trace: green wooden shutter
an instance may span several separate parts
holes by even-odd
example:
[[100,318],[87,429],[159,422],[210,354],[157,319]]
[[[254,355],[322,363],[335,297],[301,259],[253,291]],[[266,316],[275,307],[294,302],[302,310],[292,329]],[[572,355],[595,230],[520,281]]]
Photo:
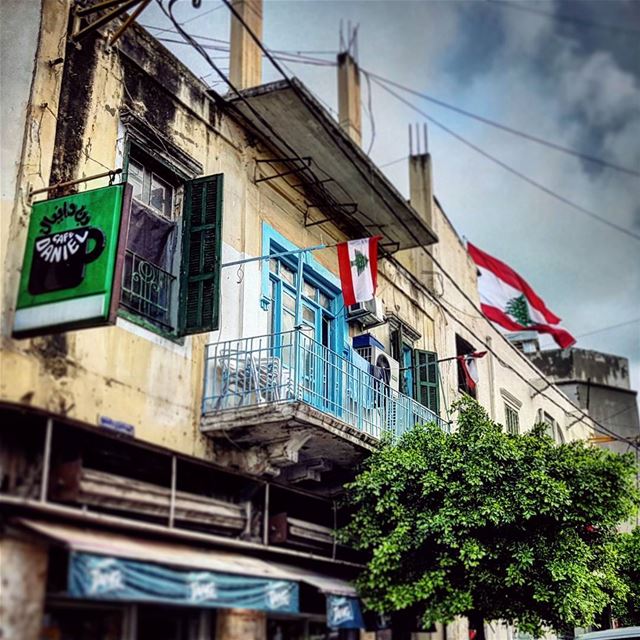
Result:
[[437,353],[422,350],[414,349],[415,393],[415,399],[423,405],[435,413],[439,415],[439,381],[437,357]]
[[186,183],[183,213],[183,232],[180,292],[180,335],[186,335],[214,330],[218,329],[219,315],[221,245],[221,225],[223,194],[223,174],[219,174],[198,178]]

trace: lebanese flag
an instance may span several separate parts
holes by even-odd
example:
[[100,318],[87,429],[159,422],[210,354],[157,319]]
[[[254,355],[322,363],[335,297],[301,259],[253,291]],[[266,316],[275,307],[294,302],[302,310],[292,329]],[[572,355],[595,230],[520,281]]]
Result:
[[550,334],[561,348],[566,349],[576,343],[575,339],[565,330],[556,326],[561,320],[550,311],[525,280],[506,264],[468,243],[467,250],[479,270],[478,285],[482,311],[487,318],[509,331],[531,331]]
[[475,352],[468,354],[457,356],[458,361],[460,362],[465,379],[467,388],[472,391],[475,390],[479,377],[476,359],[484,357],[488,351],[483,351],[481,352]]
[[376,236],[337,244],[341,286],[345,305],[352,305],[358,302],[365,302],[374,298],[377,285],[377,249],[380,236]]

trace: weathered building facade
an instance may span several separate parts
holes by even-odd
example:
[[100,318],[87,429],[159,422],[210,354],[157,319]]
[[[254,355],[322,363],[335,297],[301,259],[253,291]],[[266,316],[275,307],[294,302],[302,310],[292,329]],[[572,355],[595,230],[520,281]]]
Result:
[[[3,173],[0,259],[6,267],[2,282],[0,493],[3,561],[2,632],[6,638],[284,638],[357,637],[359,626],[352,582],[362,559],[336,543],[332,531],[341,523],[336,501],[342,486],[386,430],[399,434],[420,422],[435,420],[445,429],[456,428],[450,405],[467,387],[455,357],[490,347],[478,364],[480,380],[474,393],[492,416],[513,431],[530,427],[542,416],[553,416],[557,440],[587,438],[593,430],[578,408],[477,313],[476,270],[433,193],[429,154],[410,157],[411,200],[409,204],[360,149],[358,65],[345,53],[339,63],[341,122],[335,122],[304,85],[294,80],[260,85],[260,55],[237,21],[232,21],[232,78],[241,94],[216,95],[142,28],[132,25],[112,47],[106,43],[116,21],[76,42],[68,36],[83,25],[70,0],[44,0],[40,3],[6,2],[2,22],[21,34],[19,53],[8,26],[1,42],[19,61],[20,73],[7,73],[11,89],[2,100],[16,125],[3,134]],[[32,202],[103,187],[126,180],[133,194],[120,282],[121,298],[115,325],[15,340],[16,304]],[[344,308],[334,243],[379,234],[382,249],[376,304]],[[259,31],[260,2],[250,2],[254,30]]]

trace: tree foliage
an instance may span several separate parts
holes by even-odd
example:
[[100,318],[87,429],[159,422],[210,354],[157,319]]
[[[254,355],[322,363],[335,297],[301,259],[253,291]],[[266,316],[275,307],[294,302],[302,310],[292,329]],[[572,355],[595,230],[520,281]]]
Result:
[[612,612],[622,626],[640,625],[640,527],[636,527],[631,533],[621,533],[616,543],[618,574],[625,585],[625,590],[616,600],[613,605]]
[[458,429],[450,435],[431,423],[406,432],[397,443],[387,442],[368,459],[358,477],[347,488],[346,506],[351,520],[341,533],[345,541],[368,554],[369,561],[358,582],[366,605],[379,613],[418,609],[425,624],[451,621],[456,615],[515,623],[521,631],[539,635],[544,627],[590,626],[613,597],[626,591],[615,570],[615,527],[632,513],[639,503],[634,484],[635,467],[631,456],[622,456],[578,442],[557,446],[540,426],[523,435],[506,434],[476,402],[467,397],[458,403]]

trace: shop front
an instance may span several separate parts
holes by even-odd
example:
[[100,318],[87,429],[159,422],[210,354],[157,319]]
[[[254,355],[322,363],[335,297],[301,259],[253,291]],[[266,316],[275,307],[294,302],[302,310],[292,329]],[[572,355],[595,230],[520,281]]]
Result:
[[224,550],[198,547],[63,524],[22,518],[16,523],[31,535],[46,541],[49,547],[48,572],[41,639],[46,640],[313,640],[357,638],[364,624],[355,590],[348,581],[305,568],[271,562],[253,556]]

